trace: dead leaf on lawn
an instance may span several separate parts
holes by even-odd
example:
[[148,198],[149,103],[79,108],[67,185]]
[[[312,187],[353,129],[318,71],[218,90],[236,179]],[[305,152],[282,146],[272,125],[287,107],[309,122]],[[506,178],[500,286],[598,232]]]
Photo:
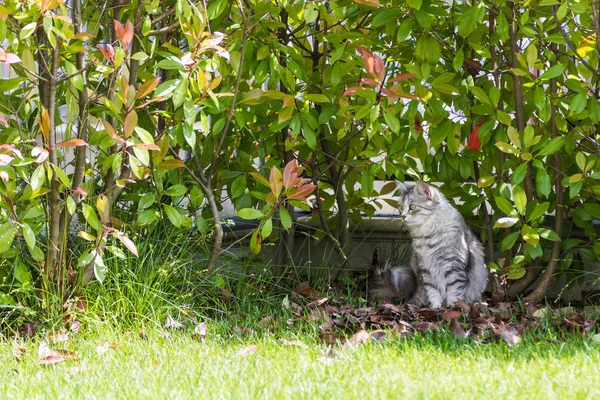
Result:
[[70,329],[73,333],[77,334],[80,330],[82,325],[82,323],[76,319],[71,322]]
[[322,297],[319,292],[318,292],[310,287],[308,281],[304,281],[306,282],[301,282],[294,288],[294,292],[304,297],[311,298],[317,298]]
[[458,319],[462,317],[463,315],[461,311],[453,310],[446,310],[442,315],[442,319],[445,321],[449,321]]
[[16,337],[14,337],[12,343],[12,348],[13,356],[19,361],[21,360],[23,355],[26,351],[25,347],[21,345]]
[[454,337],[460,339],[460,338],[464,338],[466,335],[462,325],[458,320],[454,319],[452,319],[450,323],[450,329]]
[[386,338],[387,334],[387,332],[382,330],[378,330],[370,332],[370,337],[378,341],[382,341]]
[[365,330],[361,330],[357,332],[343,344],[343,349],[347,349],[367,342],[370,340],[370,336],[368,332]]
[[512,347],[516,345],[520,342],[521,338],[515,333],[514,333],[509,330],[506,330],[502,331],[498,334],[503,341],[510,347]]
[[459,299],[456,304],[461,310],[463,313],[468,315],[470,311],[471,307],[464,301],[461,299]]
[[49,336],[50,340],[53,344],[60,343],[65,343],[69,341],[69,337],[68,333],[60,332],[56,333],[50,333]]
[[138,334],[141,340],[148,340],[148,338],[145,329],[144,330],[143,328],[139,330]]
[[165,328],[170,329],[185,329],[186,327],[186,325],[180,322],[175,320],[171,315],[168,315],[167,318],[165,326]]
[[153,365],[156,367],[160,367],[164,364],[163,363],[162,361],[157,359],[158,360],[154,360]]
[[439,329],[436,325],[430,322],[426,321],[422,321],[415,324],[414,327],[416,330],[422,333],[431,332],[437,332]]
[[204,343],[205,341],[206,336],[207,332],[207,327],[206,322],[203,321],[203,322],[196,326],[192,335],[192,337],[197,339]]
[[237,356],[240,357],[246,357],[255,353],[256,353],[258,346],[257,344],[256,344],[245,347],[239,351],[238,350]]
[[66,350],[51,350],[46,342],[41,342],[38,348],[38,356],[40,365],[51,365],[55,364],[69,360],[74,360],[78,359],[78,355],[76,353]]
[[594,334],[596,335],[591,336],[591,340],[594,344],[599,345],[600,345],[600,333],[598,334]]
[[114,350],[121,346],[119,344],[112,342],[106,342],[96,347],[96,351],[98,354],[102,354],[106,353],[106,352],[111,349]]

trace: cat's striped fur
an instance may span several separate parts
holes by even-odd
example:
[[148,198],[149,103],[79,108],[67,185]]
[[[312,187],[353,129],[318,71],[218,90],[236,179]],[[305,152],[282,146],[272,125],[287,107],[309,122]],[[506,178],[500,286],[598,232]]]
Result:
[[435,308],[445,305],[452,306],[460,299],[471,303],[481,296],[487,283],[488,271],[485,264],[483,248],[480,242],[466,224],[462,216],[447,200],[438,189],[420,181],[410,186],[399,183],[400,198],[398,202],[401,217],[408,228],[412,241],[412,253],[408,267],[386,265],[382,268],[377,269],[370,283],[372,296],[382,298],[394,298],[399,297]]

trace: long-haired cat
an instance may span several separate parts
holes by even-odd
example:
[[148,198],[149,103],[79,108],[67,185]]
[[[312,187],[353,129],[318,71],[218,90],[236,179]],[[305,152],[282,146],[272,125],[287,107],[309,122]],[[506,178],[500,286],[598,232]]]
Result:
[[486,286],[488,273],[484,258],[483,246],[466,224],[462,216],[448,201],[438,189],[419,180],[416,184],[408,185],[397,182],[400,195],[398,202],[400,215],[409,231],[412,241],[412,253],[408,267],[385,265],[376,269],[370,280],[371,295],[380,298],[402,298],[421,304],[426,304],[435,309],[443,305],[452,306],[460,299],[467,302],[473,302],[481,296]]

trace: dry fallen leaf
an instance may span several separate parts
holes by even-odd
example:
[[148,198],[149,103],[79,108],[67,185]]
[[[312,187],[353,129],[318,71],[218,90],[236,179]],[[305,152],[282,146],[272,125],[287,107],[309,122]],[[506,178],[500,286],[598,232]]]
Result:
[[591,336],[591,341],[596,344],[599,345],[600,345],[600,333],[598,334],[594,334],[596,335]]
[[186,327],[186,325],[180,322],[175,320],[171,315],[168,315],[167,318],[165,326],[165,328],[172,329],[185,329]]
[[65,343],[69,341],[69,337],[68,333],[60,332],[56,333],[50,333],[49,336],[51,342],[55,344],[58,343]]
[[455,338],[464,338],[466,335],[462,325],[458,320],[454,319],[452,319],[450,323],[450,329],[452,333]]
[[197,338],[198,339],[203,343],[205,342],[206,335],[207,333],[207,329],[206,322],[203,321],[203,322],[196,326],[192,335],[193,338]]
[[78,359],[78,355],[76,353],[66,350],[51,350],[46,342],[41,342],[38,348],[38,356],[40,365],[51,365],[69,360],[74,360]]
[[143,328],[139,330],[138,334],[140,338],[140,339],[144,340],[148,340],[148,339],[145,329],[144,330]]
[[499,333],[500,338],[510,347],[517,345],[520,341],[521,339],[517,334],[512,332],[509,330],[504,330]]
[[434,324],[430,322],[426,321],[422,321],[417,323],[416,323],[414,327],[418,331],[422,333],[429,332],[437,332],[439,328]]
[[73,333],[79,333],[80,329],[81,329],[82,323],[76,319],[71,322],[70,329]]
[[106,342],[102,344],[97,346],[96,348],[96,352],[99,354],[103,354],[107,352],[110,349],[116,350],[120,345],[116,343],[112,342]]
[[162,361],[157,359],[158,360],[154,360],[153,365],[156,367],[160,367],[164,364],[163,363]]
[[449,311],[445,311],[442,315],[442,319],[445,321],[449,321],[458,319],[462,317],[463,315],[461,311],[453,310],[447,310]]
[[356,345],[368,342],[370,338],[370,336],[368,332],[364,330],[359,330],[361,331],[356,332],[353,336],[344,343],[343,348],[344,349],[345,349],[357,346]]
[[242,357],[246,357],[253,354],[257,351],[258,346],[259,345],[255,344],[244,348],[239,351],[238,350],[237,356]]

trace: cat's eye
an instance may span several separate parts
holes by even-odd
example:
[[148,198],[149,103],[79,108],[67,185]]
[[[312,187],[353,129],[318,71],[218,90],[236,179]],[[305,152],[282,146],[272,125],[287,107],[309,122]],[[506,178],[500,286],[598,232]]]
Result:
[[409,208],[410,210],[414,210],[418,207],[414,204],[410,204]]

